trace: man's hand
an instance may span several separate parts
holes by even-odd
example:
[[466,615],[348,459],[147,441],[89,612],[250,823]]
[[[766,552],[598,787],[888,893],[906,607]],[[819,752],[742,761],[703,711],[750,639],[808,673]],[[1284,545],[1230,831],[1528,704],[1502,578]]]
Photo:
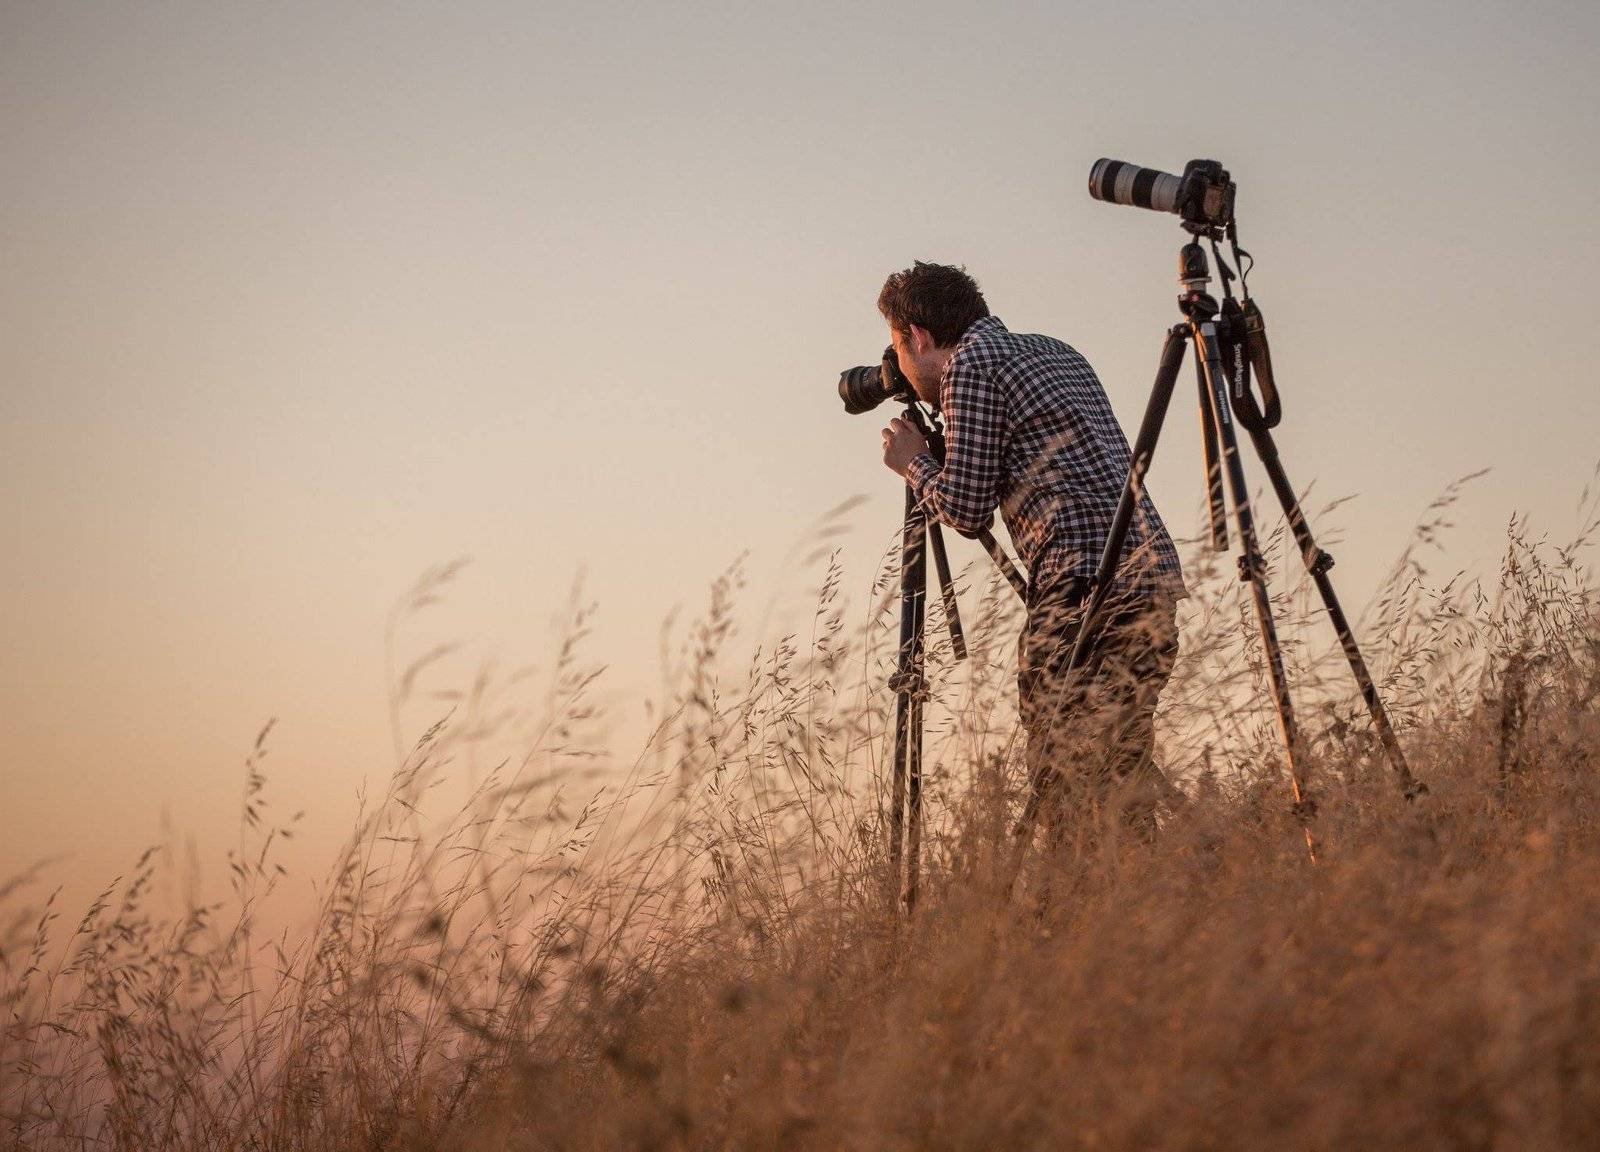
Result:
[[918,455],[929,451],[928,442],[911,422],[901,417],[895,417],[883,431],[884,462],[891,470],[904,477],[912,460]]

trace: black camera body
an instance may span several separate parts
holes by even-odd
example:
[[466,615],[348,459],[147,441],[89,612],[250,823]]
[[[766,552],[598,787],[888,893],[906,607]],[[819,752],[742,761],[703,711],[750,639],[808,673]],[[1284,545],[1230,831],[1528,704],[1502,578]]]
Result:
[[896,352],[892,345],[886,348],[879,365],[859,366],[846,369],[841,373],[838,388],[847,413],[858,414],[869,412],[888,400],[909,404],[916,398],[911,383],[900,369]]

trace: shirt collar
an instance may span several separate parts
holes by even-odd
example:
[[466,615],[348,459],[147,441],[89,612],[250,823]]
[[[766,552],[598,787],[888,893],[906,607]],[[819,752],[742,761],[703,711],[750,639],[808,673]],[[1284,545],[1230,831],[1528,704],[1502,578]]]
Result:
[[957,349],[987,334],[1008,331],[998,316],[989,315],[974,322],[967,328],[959,339],[957,345]]

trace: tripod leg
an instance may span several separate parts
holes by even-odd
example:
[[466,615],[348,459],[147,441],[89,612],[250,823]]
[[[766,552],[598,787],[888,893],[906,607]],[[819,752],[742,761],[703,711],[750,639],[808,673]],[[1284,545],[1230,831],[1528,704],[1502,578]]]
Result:
[[914,911],[918,896],[922,807],[923,698],[919,696],[911,701],[911,724],[913,736],[908,752],[907,783],[906,867],[903,900],[904,908],[908,914]]
[[1196,355],[1196,366],[1202,446],[1212,547],[1216,552],[1226,551],[1229,546],[1222,468],[1219,451],[1216,425],[1211,413],[1211,397],[1203,358]]
[[[1111,588],[1131,524],[1143,490],[1143,481],[1153,458],[1185,352],[1190,327],[1180,324],[1168,331],[1149,401],[1131,452],[1129,470],[1099,563],[1095,590],[1085,609],[1063,679],[1069,679],[1086,657],[1095,624]],[[1015,857],[1016,868],[1020,868],[1021,854],[1029,840],[1050,783],[1042,760],[1031,774],[1023,811],[1014,829],[1021,842]]]
[[889,858],[891,871],[898,881],[902,871],[906,778],[905,773],[907,738],[910,729],[911,713],[911,700],[903,693],[897,697],[895,744],[889,815]]
[[[1288,766],[1296,813],[1305,821],[1311,813],[1308,786],[1299,761],[1302,749],[1271,609],[1264,563],[1255,533],[1249,495],[1228,401],[1228,383],[1222,363],[1215,322],[1209,320],[1193,325],[1197,353],[1204,359],[1212,417],[1222,450],[1222,461],[1231,491],[1242,551],[1239,559],[1241,578],[1250,582]],[[1315,846],[1308,823],[1304,826],[1308,850],[1315,860]]]
[[920,777],[922,744],[923,646],[925,616],[927,527],[925,515],[908,485],[902,539],[901,584],[901,628],[897,671],[891,685],[897,696],[895,745],[891,797],[889,858],[897,883],[901,883],[903,862],[909,854],[913,878],[909,889],[914,899],[917,851],[913,841],[910,853],[905,852],[908,828],[912,837],[920,834]]
[[1078,632],[1068,666],[1069,670],[1081,666],[1094,639],[1104,605],[1112,589],[1130,528],[1144,490],[1144,481],[1160,436],[1185,351],[1189,330],[1187,325],[1177,325],[1168,332],[1151,396],[1130,454],[1130,466],[1097,568],[1093,591]]
[[967,651],[959,611],[959,606],[951,575],[943,537],[939,522],[931,519],[927,521],[927,529],[933,555],[954,656],[958,660],[966,659]]
[[1273,437],[1268,427],[1245,425],[1281,505],[1300,549],[1304,563],[1316,586],[1367,707],[1377,733],[1408,799],[1413,799],[1426,788],[1412,775],[1377,689],[1327,573],[1333,566],[1333,558],[1317,546],[1293,488],[1286,475]]
[[998,568],[1020,598],[1026,600],[1027,587],[1025,579],[1012,562],[991,532],[985,530],[977,534],[977,539],[989,554]]

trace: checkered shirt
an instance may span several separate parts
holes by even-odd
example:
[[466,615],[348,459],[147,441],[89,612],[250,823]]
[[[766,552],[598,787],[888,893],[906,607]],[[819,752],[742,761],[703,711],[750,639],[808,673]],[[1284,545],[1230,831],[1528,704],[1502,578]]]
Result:
[[[1094,370],[1074,348],[1047,336],[1010,333],[996,316],[975,321],[962,335],[941,379],[940,407],[945,424],[946,458],[942,468],[930,453],[921,454],[911,461],[906,478],[922,505],[938,520],[969,536],[990,526],[996,506],[1032,579],[1041,589],[1069,576],[1093,577],[1126,479],[1131,451]],[[1112,593],[1132,595],[1183,594],[1181,566],[1173,543],[1147,494],[1141,494]]]

